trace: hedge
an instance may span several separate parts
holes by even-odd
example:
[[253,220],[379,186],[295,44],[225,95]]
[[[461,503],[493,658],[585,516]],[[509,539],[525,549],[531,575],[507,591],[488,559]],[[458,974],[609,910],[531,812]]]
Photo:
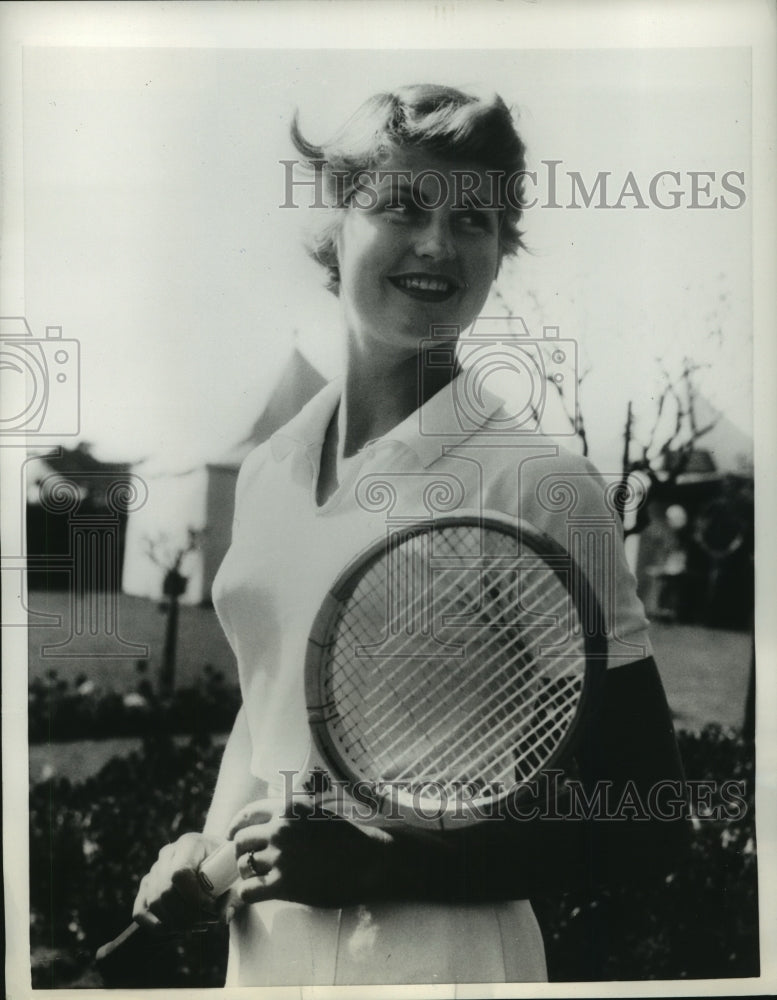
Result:
[[122,737],[145,737],[160,734],[203,734],[229,731],[241,702],[239,686],[225,682],[223,674],[209,665],[203,667],[202,675],[194,684],[178,688],[170,695],[158,695],[147,677],[147,662],[137,661],[138,680],[135,691],[122,693],[97,686],[83,674],[76,677],[72,683],[60,677],[55,670],[50,670],[44,678],[36,678],[28,687],[29,742],[35,743]]
[[[164,835],[174,840],[181,832],[200,828],[214,785],[221,751],[202,736],[179,748],[167,737],[148,738],[139,753],[109,762],[97,775],[76,785],[58,777],[32,787],[30,812],[31,928],[34,988],[103,985],[93,963],[94,950],[126,925],[139,876],[154,861]],[[691,856],[684,867],[650,890],[612,889],[593,897],[555,896],[534,901],[545,939],[551,981],[564,981],[753,976],[758,974],[757,873],[753,800],[754,761],[751,747],[736,734],[711,726],[698,735],[681,733],[679,738],[688,778],[746,781],[748,808],[740,822],[704,819],[694,821]],[[159,943],[133,968],[134,980],[120,985],[194,987],[223,985],[226,950],[225,930],[217,926]]]

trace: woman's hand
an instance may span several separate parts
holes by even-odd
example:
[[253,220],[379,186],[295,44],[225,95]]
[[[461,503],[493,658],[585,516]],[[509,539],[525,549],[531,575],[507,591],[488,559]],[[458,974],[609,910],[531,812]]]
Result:
[[216,904],[200,887],[197,875],[198,866],[221,842],[215,838],[197,833],[186,833],[173,843],[162,847],[157,860],[147,874],[141,879],[133,910],[133,920],[152,931],[183,929],[201,920],[223,914],[228,919],[227,907],[234,907],[234,894],[229,893]]
[[237,892],[244,902],[251,903],[277,898],[323,907],[338,907],[385,897],[394,860],[392,838],[381,830],[357,826],[343,819],[297,802],[289,808],[279,799],[262,799],[248,805],[234,817],[228,835],[235,843],[237,862],[242,881]]

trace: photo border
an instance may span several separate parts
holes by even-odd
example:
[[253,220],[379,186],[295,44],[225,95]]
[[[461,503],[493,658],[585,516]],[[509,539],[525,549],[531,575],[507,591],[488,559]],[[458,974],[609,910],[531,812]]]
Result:
[[[505,48],[504,38],[517,38],[514,49],[747,46],[753,53],[753,271],[755,350],[755,425],[756,530],[758,542],[756,638],[758,680],[756,717],[758,768],[756,786],[758,825],[761,977],[746,979],[584,984],[456,985],[455,996],[643,996],[766,993],[777,989],[777,870],[775,852],[777,833],[777,682],[771,669],[777,649],[777,620],[769,612],[777,592],[776,540],[772,512],[777,510],[776,444],[777,412],[772,381],[777,372],[777,344],[772,284],[777,268],[775,197],[777,186],[774,151],[777,147],[775,7],[764,2],[682,2],[673,4],[626,2],[616,6],[589,0],[540,4],[373,2],[366,6],[350,2],[300,3],[146,3],[5,3],[0,6],[0,89],[5,96],[0,123],[4,210],[2,242],[5,249],[0,276],[3,315],[24,315],[24,275],[21,74],[25,45],[231,48],[429,48],[431,43],[448,48]],[[5,898],[8,996],[32,995],[29,966],[28,803],[25,629],[3,629],[3,782]],[[449,985],[428,987],[250,988],[250,995],[337,997],[447,997],[455,994]],[[3,547],[21,545],[17,502],[24,447],[2,444]],[[60,989],[57,997],[81,996],[84,990]],[[17,600],[4,579],[3,602]],[[169,996],[167,990],[146,990],[143,997]],[[249,989],[224,990],[221,995],[248,995]],[[191,990],[189,995],[207,997],[213,991]]]

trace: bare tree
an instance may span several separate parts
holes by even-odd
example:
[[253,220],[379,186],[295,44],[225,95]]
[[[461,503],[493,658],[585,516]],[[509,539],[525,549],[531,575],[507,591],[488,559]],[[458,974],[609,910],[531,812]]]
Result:
[[[653,421],[646,439],[639,441],[635,434],[635,419],[633,401],[628,402],[623,438],[624,442],[622,462],[622,488],[617,494],[623,504],[628,493],[628,478],[635,473],[643,473],[648,479],[648,492],[659,484],[672,484],[685,472],[701,438],[712,430],[718,422],[718,416],[701,426],[698,419],[698,391],[696,385],[697,372],[709,366],[699,364],[685,357],[678,377],[673,377],[663,364],[659,363],[664,386],[658,397]],[[626,535],[642,532],[647,523],[646,505],[642,505],[635,523],[624,531]],[[619,513],[623,516],[622,506]]]
[[562,383],[558,382],[548,375],[545,376],[548,383],[553,386],[558,395],[565,414],[574,433],[581,442],[581,453],[586,458],[589,453],[589,446],[580,398],[580,388],[584,379],[590,373],[590,367],[580,372],[575,373],[577,389],[575,396],[573,407],[569,407]]
[[185,557],[200,547],[204,533],[189,527],[187,531],[187,541],[184,545],[172,549],[166,548],[166,538],[160,535],[155,539],[145,538],[144,543],[146,553],[151,560],[164,571],[163,583],[164,609],[167,614],[163,659],[159,677],[159,692],[162,697],[170,696],[174,690],[179,608],[179,599],[185,593],[189,579],[181,573],[181,567]]

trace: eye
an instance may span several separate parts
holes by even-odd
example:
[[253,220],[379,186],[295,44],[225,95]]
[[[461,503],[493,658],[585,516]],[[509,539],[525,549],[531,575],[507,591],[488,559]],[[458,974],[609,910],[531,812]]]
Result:
[[492,231],[495,226],[495,222],[494,213],[472,208],[463,208],[455,210],[454,216],[458,224],[465,229],[476,229],[487,232]]
[[379,209],[387,215],[396,218],[409,218],[418,213],[419,209],[414,203],[411,197],[405,197],[393,198],[389,195],[384,198],[379,205]]

